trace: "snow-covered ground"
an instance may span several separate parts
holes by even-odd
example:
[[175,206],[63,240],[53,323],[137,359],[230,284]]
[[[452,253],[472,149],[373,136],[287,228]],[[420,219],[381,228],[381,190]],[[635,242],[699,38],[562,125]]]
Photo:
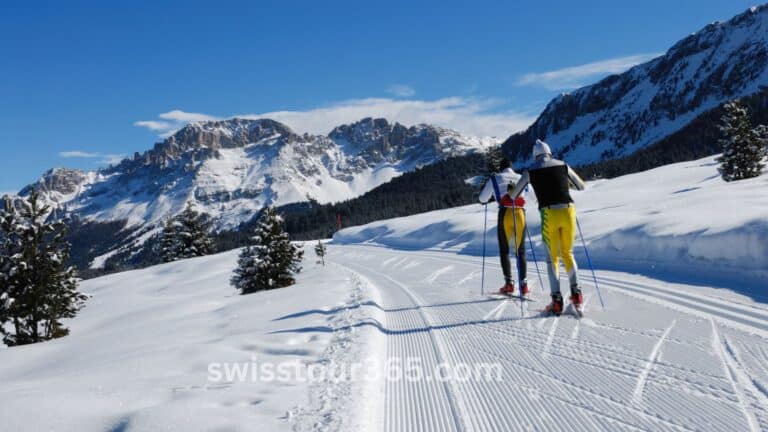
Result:
[[[587,316],[542,317],[548,283],[543,261],[529,263],[533,302],[486,295],[502,283],[498,259],[490,257],[482,274],[482,210],[476,205],[345,229],[328,248],[328,267],[316,265],[310,242],[296,286],[239,297],[228,283],[238,255],[236,251],[85,281],[82,290],[94,296],[76,319],[68,320],[71,336],[31,346],[0,349],[0,431],[179,431],[324,430],[328,431],[703,430],[768,431],[768,309],[763,282],[745,291],[739,279],[692,283],[673,282],[660,268],[671,255],[677,267],[705,276],[702,266],[711,265],[747,280],[740,270],[765,271],[765,177],[736,184],[721,183],[710,158],[594,184],[576,197],[598,269],[604,309],[588,269],[581,268]],[[604,268],[634,258],[643,275]],[[719,236],[725,247],[718,248],[698,237]],[[270,379],[265,364],[288,372]],[[340,370],[355,379],[332,379]],[[252,364],[258,364],[261,374],[253,375]],[[486,293],[479,291],[484,277]],[[622,254],[622,261],[608,259]]]
[[[573,193],[585,239],[595,265],[601,268],[634,272],[675,281],[707,283],[749,294],[762,301],[768,301],[768,216],[768,172],[755,179],[726,183],[719,177],[714,156],[700,160],[670,165],[632,175],[589,183],[586,191]],[[382,221],[340,231],[333,240],[342,244],[365,243],[405,249],[436,249],[474,255],[482,255],[483,235],[483,208],[479,204]],[[530,193],[527,213],[535,250],[541,257],[544,253],[540,233],[540,220],[534,195]],[[488,256],[497,255],[495,236],[496,207],[492,204],[488,210]],[[576,247],[577,257],[582,264],[587,264],[581,247]]]
[[[30,346],[0,350],[0,431],[38,431],[285,430],[289,424],[302,425],[325,421],[318,409],[329,401],[340,400],[332,406],[343,408],[343,400],[368,397],[347,386],[330,386],[292,374],[285,380],[253,382],[249,371],[244,382],[226,372],[245,367],[255,360],[259,364],[285,364],[291,372],[295,364],[307,365],[342,359],[350,362],[379,347],[373,334],[353,343],[367,329],[319,333],[279,334],[289,324],[279,318],[304,310],[341,308],[339,313],[298,316],[290,320],[291,325],[342,327],[355,322],[356,312],[342,310],[347,304],[359,302],[362,283],[348,272],[339,272],[330,267],[322,268],[308,259],[298,285],[289,288],[240,297],[228,283],[236,263],[236,251],[85,281],[80,288],[93,296],[77,318],[68,322],[72,334],[65,338]],[[359,421],[348,417],[347,424]]]
[[[237,255],[233,252],[85,281],[83,289],[94,296],[78,317],[69,322],[73,334],[52,342],[0,350],[0,431],[220,431],[326,430],[330,431],[697,430],[768,430],[768,306],[743,297],[722,297],[717,289],[667,283],[626,273],[597,271],[607,309],[601,308],[592,283],[585,283],[586,318],[542,317],[538,312],[546,300],[535,283],[532,303],[480,294],[481,257],[434,251],[400,251],[382,247],[331,245],[325,269],[307,260],[297,286],[243,297],[235,294],[227,283]],[[254,362],[260,364],[319,366],[335,365],[345,371],[363,364],[365,372],[352,381],[286,379],[278,380],[226,377],[226,369]],[[487,262],[486,287],[500,284],[498,263]]]

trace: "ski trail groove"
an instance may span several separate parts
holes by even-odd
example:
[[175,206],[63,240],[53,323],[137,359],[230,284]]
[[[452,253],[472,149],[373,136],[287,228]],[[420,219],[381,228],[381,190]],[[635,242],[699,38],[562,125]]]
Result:
[[[613,290],[618,290],[635,297],[645,300],[655,302],[684,310],[688,313],[704,317],[715,316],[719,319],[760,330],[762,335],[768,335],[768,313],[750,306],[715,298],[694,297],[690,294],[666,289],[636,282],[619,281],[605,276],[598,276],[597,278],[601,285]],[[478,267],[482,264],[456,256],[450,257],[445,253],[437,252],[441,256],[437,256],[433,253],[420,253],[419,257],[451,263],[458,263]],[[486,267],[498,269],[499,264],[486,263]],[[584,274],[585,280],[591,280],[591,275]],[[547,276],[545,271],[540,271],[543,276]],[[535,273],[535,269],[528,271]]]
[[509,301],[508,299],[504,299],[493,309],[486,314],[483,318],[484,322],[490,319],[499,319],[502,315]]
[[760,387],[756,385],[754,379],[751,379],[745,369],[744,363],[740,355],[733,345],[729,338],[723,335],[722,340],[724,344],[726,354],[731,357],[736,367],[737,376],[742,383],[743,387],[751,389],[754,396],[764,409],[768,409],[768,398],[765,393]]
[[[698,307],[686,298],[644,283],[607,281],[615,299],[631,302],[638,298],[645,302],[642,310],[658,311],[670,325],[663,329],[654,329],[653,317],[627,316],[610,309],[582,321],[561,316],[550,323],[547,318],[521,314],[509,308],[512,299],[496,300],[479,297],[478,263],[470,259],[434,257],[428,252],[407,252],[367,246],[340,246],[340,252],[355,251],[342,258],[342,264],[375,283],[381,299],[382,320],[378,327],[385,336],[388,358],[418,357],[426,360],[424,366],[493,363],[501,365],[501,382],[476,379],[443,383],[420,382],[416,384],[387,382],[383,426],[385,431],[501,431],[548,430],[559,431],[612,430],[760,430],[768,410],[760,408],[762,403],[758,379],[764,369],[754,361],[765,357],[766,351],[739,336],[760,337],[760,313],[742,314],[736,306],[707,301]],[[751,332],[732,325],[732,318],[748,320]],[[717,325],[728,325],[728,336],[718,334]],[[704,318],[711,323],[712,334],[701,324]]]
[[643,393],[649,374],[656,363],[663,344],[670,332],[676,324],[676,320],[673,321],[666,329],[653,348],[642,371],[639,376],[633,393],[633,399],[635,403],[642,403]]
[[[451,387],[449,381],[429,380],[429,387],[442,387],[442,396],[408,382],[408,377],[401,380],[387,380],[386,393],[386,401],[385,430],[398,431],[418,430],[431,431],[466,431],[461,413],[457,406],[460,397]],[[394,358],[401,362],[413,358],[419,359],[425,362],[425,368],[445,363],[444,349],[431,327],[432,323],[422,305],[407,287],[385,274],[369,268],[364,270],[348,263],[342,266],[356,273],[364,272],[374,275],[379,279],[386,280],[390,285],[398,288],[413,309],[407,313],[387,314],[386,324],[405,331],[406,341],[401,341],[396,338],[389,338],[388,358]],[[420,334],[409,334],[407,330],[425,328],[429,343],[425,344]],[[414,409],[414,404],[418,404],[418,410]],[[395,408],[389,405],[395,403]]]
[[732,359],[727,356],[721,337],[714,319],[710,319],[712,334],[712,343],[713,349],[717,354],[721,362],[724,373],[729,381],[738,400],[739,405],[751,432],[759,432],[760,430],[757,419],[749,409],[743,390],[737,382],[738,378],[736,374]]
[[553,341],[557,328],[557,326],[560,320],[556,317],[555,317],[548,333],[547,338],[544,345],[543,352],[543,358],[546,359],[549,357],[549,351]]

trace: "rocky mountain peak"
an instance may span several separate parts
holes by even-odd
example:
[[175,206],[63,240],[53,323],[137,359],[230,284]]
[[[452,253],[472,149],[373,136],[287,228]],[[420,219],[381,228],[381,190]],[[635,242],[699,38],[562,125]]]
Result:
[[87,181],[88,177],[86,173],[78,169],[60,168],[54,168],[45,172],[36,183],[31,184],[20,191],[19,195],[24,196],[29,194],[33,189],[37,189],[43,193],[50,193],[54,192],[64,195],[68,195],[77,192],[80,186]]
[[376,163],[386,160],[400,159],[406,154],[416,155],[427,158],[438,158],[452,153],[456,143],[454,139],[448,143],[443,139],[447,137],[462,137],[456,132],[423,124],[407,127],[397,122],[391,123],[383,118],[365,118],[357,122],[336,127],[329,135],[331,139],[360,151],[362,156],[370,163]]
[[329,137],[332,139],[345,141],[354,145],[367,144],[382,140],[393,132],[394,126],[399,126],[404,129],[400,124],[391,125],[385,118],[372,118],[368,117],[354,123],[338,126],[330,132]]
[[250,119],[235,118],[224,120],[194,122],[185,126],[163,141],[155,144],[154,148],[143,153],[135,153],[133,158],[122,161],[120,165],[107,169],[106,173],[134,171],[142,166],[152,165],[162,170],[170,166],[175,166],[180,161],[184,163],[205,160],[216,155],[219,150],[225,149],[242,148],[250,144],[272,139],[285,143],[290,143],[307,140],[307,137],[297,135],[286,125],[270,119]]
[[237,148],[269,138],[282,137],[290,141],[294,141],[299,138],[288,126],[270,119],[250,119],[235,118],[226,120],[198,122],[191,123],[178,131],[161,144],[169,148],[176,147],[183,150],[190,149],[208,148],[214,150],[225,148]]
[[768,5],[752,8],[724,23],[712,23],[676,43],[663,55],[620,74],[607,77],[597,83],[554,98],[534,123],[525,132],[511,136],[504,144],[505,153],[522,163],[529,159],[532,146],[537,138],[545,139],[559,157],[566,157],[574,164],[586,163],[626,156],[655,143],[688,124],[700,115],[729,100],[754,94],[768,81]]

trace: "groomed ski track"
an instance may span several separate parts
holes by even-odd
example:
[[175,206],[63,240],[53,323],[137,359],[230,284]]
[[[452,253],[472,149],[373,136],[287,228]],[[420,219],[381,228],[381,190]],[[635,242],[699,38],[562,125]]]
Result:
[[[569,314],[558,318],[541,316],[539,312],[549,299],[540,292],[539,276],[532,262],[528,268],[534,302],[480,296],[480,258],[433,251],[403,251],[371,246],[330,246],[329,260],[335,268],[364,279],[377,300],[363,299],[359,305],[367,315],[353,326],[374,326],[386,339],[385,361],[417,361],[424,378],[386,380],[380,405],[384,419],[371,419],[371,424],[385,431],[648,430],[658,431],[735,430],[756,431],[768,429],[768,311],[763,305],[699,295],[694,287],[675,286],[639,276],[610,272],[597,272],[608,309],[602,311],[588,271],[581,274],[587,302],[585,317],[579,320]],[[433,375],[439,364],[460,367],[482,364],[499,365],[500,379],[470,374],[470,379],[437,380]],[[499,267],[494,256],[486,262],[486,293],[500,286]],[[539,275],[547,285],[546,273]]]

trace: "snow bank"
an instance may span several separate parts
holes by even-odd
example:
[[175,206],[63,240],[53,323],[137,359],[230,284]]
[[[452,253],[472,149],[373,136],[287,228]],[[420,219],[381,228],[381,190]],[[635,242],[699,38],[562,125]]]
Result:
[[[768,174],[753,179],[730,183],[721,181],[714,156],[696,161],[675,164],[614,179],[591,182],[586,191],[573,193],[585,237],[596,266],[611,269],[620,268],[635,271],[733,284],[739,282],[764,287],[768,274]],[[440,249],[475,255],[482,254],[483,207],[478,204],[372,223],[343,230],[334,236],[334,242],[340,244],[365,243],[405,249]],[[541,260],[544,254],[540,236],[540,221],[535,200],[528,205],[529,222],[536,252]],[[487,247],[489,255],[496,254],[496,208],[489,205]],[[579,246],[576,253],[583,262],[582,250]]]
[[[333,422],[329,428],[337,431],[339,413],[351,411],[342,405],[344,400],[359,400],[362,396],[350,392],[367,391],[298,379],[276,380],[227,380],[225,368],[246,365],[256,360],[260,364],[322,364],[366,358],[373,346],[357,343],[357,339],[377,341],[362,333],[374,330],[354,329],[342,333],[331,330],[361,319],[362,309],[354,303],[367,294],[365,285],[346,271],[315,265],[311,247],[307,247],[305,264],[296,286],[243,296],[238,295],[228,283],[239,251],[177,262],[85,281],[80,288],[92,296],[77,318],[65,322],[72,334],[64,338],[33,345],[0,349],[0,431],[65,430],[69,431],[178,430],[261,430],[310,429],[311,425]],[[329,331],[284,333],[285,328],[325,328]],[[223,375],[220,381],[210,371],[211,364],[218,364]],[[344,417],[361,425],[364,420]]]

